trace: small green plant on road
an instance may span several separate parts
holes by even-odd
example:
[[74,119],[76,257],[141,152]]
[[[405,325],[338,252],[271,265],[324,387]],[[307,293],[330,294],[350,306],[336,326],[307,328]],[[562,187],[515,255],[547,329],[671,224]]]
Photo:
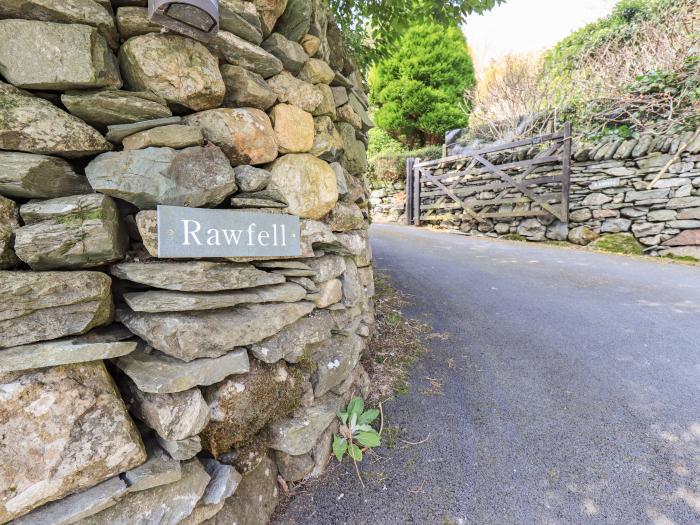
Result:
[[334,434],[333,452],[337,459],[341,462],[346,453],[355,461],[363,461],[363,449],[374,448],[381,445],[381,438],[379,433],[369,425],[381,414],[378,409],[365,409],[362,397],[354,397],[348,405],[345,411],[338,411],[338,417],[341,422],[339,429],[340,435]]

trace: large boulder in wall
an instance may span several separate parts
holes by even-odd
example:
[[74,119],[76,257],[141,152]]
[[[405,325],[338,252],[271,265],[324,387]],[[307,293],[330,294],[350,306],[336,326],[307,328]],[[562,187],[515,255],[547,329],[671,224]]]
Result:
[[50,154],[71,158],[88,156],[110,150],[112,147],[99,132],[79,119],[61,110],[48,101],[31,95],[8,84],[0,82],[0,150],[11,150],[29,153]]
[[333,207],[338,199],[338,192],[335,172],[327,163],[309,154],[288,154],[277,159],[270,165],[269,170],[272,174],[268,189],[275,189],[281,192],[286,198],[289,204],[288,208],[289,212],[302,218],[319,219],[326,215]]
[[21,206],[20,213],[25,225],[16,230],[15,250],[19,258],[36,270],[63,269],[77,269],[95,267],[124,258],[128,243],[126,229],[122,227],[116,203],[107,195],[93,194],[64,197],[42,201],[33,201]]
[[20,516],[41,505],[95,485],[146,462],[146,455],[139,433],[131,420],[111,378],[102,361],[93,362],[0,374],[0,452],[0,522],[4,523]]
[[171,104],[197,111],[218,107],[222,103],[225,92],[225,86],[220,72],[217,58],[202,44],[186,37],[172,34],[157,34],[152,33],[131,38],[120,47],[119,58],[125,81],[129,89],[137,91],[150,91],[162,97]]
[[184,119],[187,124],[200,127],[206,139],[214,143],[222,149],[233,165],[249,164],[254,165],[268,163],[277,158],[278,148],[270,119],[263,111],[252,108],[220,108],[190,115]]
[[116,58],[104,39],[94,27],[82,25],[11,19],[0,21],[0,72],[9,82],[18,87],[31,89],[60,90],[75,88],[122,87],[122,82]]
[[284,12],[287,5],[287,0],[254,0],[253,2],[257,8],[260,19],[263,35],[268,36],[272,31],[278,19]]
[[88,271],[62,272],[46,272],[0,271],[0,296],[3,300],[0,304],[0,348],[22,345],[72,335],[84,333],[95,327],[111,323],[113,316],[113,308],[110,277],[104,273]]
[[106,153],[95,158],[86,168],[86,175],[91,185],[97,191],[127,201],[143,209],[155,209],[158,204],[196,207],[213,206],[222,202],[225,198],[236,190],[235,174],[226,157],[219,148],[213,145],[208,145],[203,147],[197,146],[179,150],[153,147],[139,150],[128,150]]
[[312,0],[288,0],[286,8],[284,12],[277,22],[275,30],[286,37],[290,40],[297,42],[308,32],[311,24],[312,10],[313,4]]
[[101,5],[99,1],[91,0],[4,0],[0,4],[0,18],[28,19],[69,24],[83,24],[95,27],[113,49],[119,46],[119,38],[114,19],[108,10],[108,5]]

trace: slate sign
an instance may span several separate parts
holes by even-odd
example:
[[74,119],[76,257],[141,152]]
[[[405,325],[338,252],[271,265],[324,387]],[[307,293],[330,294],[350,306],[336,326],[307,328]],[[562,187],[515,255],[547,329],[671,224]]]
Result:
[[299,217],[291,215],[268,213],[169,206],[158,206],[157,211],[158,237],[158,256],[162,258],[188,258],[273,256],[301,256]]
[[592,182],[589,187],[592,190],[596,190],[600,189],[616,187],[622,185],[621,178],[613,178],[611,179],[605,179],[597,181]]

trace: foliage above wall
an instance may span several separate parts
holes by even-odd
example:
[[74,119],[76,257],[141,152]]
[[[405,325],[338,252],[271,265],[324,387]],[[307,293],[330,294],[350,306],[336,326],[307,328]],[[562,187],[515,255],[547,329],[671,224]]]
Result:
[[505,0],[449,0],[445,1],[431,0],[328,0],[349,46],[364,70],[379,58],[387,55],[392,49],[409,24],[431,22],[447,25],[458,23],[471,13],[482,13]]
[[535,134],[559,127],[564,120],[572,120],[576,131],[594,140],[602,135],[613,134],[624,138],[645,131],[660,133],[696,129],[700,105],[700,78],[696,27],[697,5],[696,0],[620,0],[609,15],[585,26],[564,39],[542,56],[510,56],[491,66],[476,90],[468,95],[474,109],[470,119],[471,127],[478,136],[488,139],[506,138],[512,140],[521,135]]
[[620,0],[610,15],[580,29],[556,45],[544,58],[544,77],[553,96],[566,104],[565,109],[587,129],[604,132],[618,128],[634,130],[654,129],[661,133],[682,129],[694,129],[697,123],[696,115],[700,98],[699,83],[697,36],[694,32],[694,20],[697,15],[697,4],[695,0]]
[[616,47],[630,43],[636,37],[638,32],[646,23],[653,22],[662,23],[675,13],[691,2],[687,0],[621,0],[614,8],[610,15],[587,25],[576,31],[555,45],[546,55],[546,61],[548,68],[552,71],[558,71],[561,75],[571,74],[588,58],[605,52],[605,48],[612,46]]
[[387,58],[380,60],[370,73],[371,101],[377,108],[373,115],[376,125],[385,130],[394,138],[412,147],[441,143],[444,132],[450,129],[467,126],[467,115],[460,105],[465,89],[472,88],[475,82],[472,60],[464,37],[457,25],[446,28],[434,23],[412,25],[402,36],[395,50]]

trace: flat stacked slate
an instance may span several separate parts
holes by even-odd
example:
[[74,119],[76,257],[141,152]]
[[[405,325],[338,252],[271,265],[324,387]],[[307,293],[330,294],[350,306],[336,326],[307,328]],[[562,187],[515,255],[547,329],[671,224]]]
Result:
[[[220,0],[220,33],[206,45],[149,22],[145,1],[101,0],[10,0],[0,4],[0,256],[0,452],[0,489],[0,524],[117,524],[266,523],[278,500],[278,474],[291,481],[322,474],[338,407],[367,382],[359,358],[373,325],[371,253],[368,242],[368,196],[363,179],[367,125],[349,125],[340,106],[358,112],[352,93],[363,88],[324,3],[307,0]],[[156,206],[167,205],[290,214],[300,217],[302,254],[298,257],[203,259],[158,259]]]

